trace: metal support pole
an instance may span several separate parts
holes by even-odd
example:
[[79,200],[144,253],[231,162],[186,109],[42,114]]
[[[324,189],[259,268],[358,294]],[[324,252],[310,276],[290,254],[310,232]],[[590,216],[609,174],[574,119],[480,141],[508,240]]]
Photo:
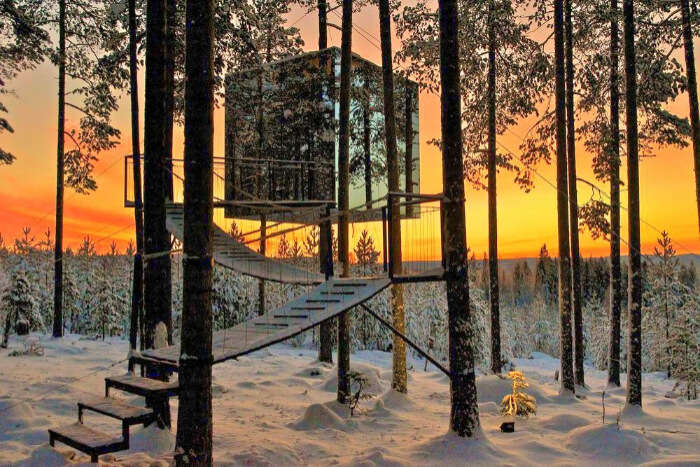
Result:
[[409,338],[395,328],[371,309],[364,303],[360,303],[360,307],[363,309],[376,319],[383,325],[392,331],[397,336],[403,340],[404,342],[415,350],[422,356],[439,369],[451,379],[450,371],[424,351],[416,344],[412,342]]
[[389,250],[388,255],[389,255],[388,266],[388,275],[390,279],[393,279],[394,273],[394,269],[395,259],[393,256],[392,249],[390,243],[392,236],[392,219],[394,214],[392,207],[392,195],[390,192],[387,197],[387,219],[388,241],[385,243]]
[[381,208],[382,224],[382,231],[383,249],[382,247],[383,253],[383,271],[388,273],[387,256],[388,243],[387,238],[387,210],[386,206]]

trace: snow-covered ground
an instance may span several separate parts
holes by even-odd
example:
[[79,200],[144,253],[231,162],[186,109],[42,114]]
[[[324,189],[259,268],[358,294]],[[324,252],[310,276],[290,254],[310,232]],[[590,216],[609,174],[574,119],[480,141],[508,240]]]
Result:
[[[477,440],[463,440],[447,433],[449,409],[448,378],[431,367],[424,373],[424,361],[411,360],[408,396],[390,392],[391,354],[375,351],[352,354],[352,365],[367,375],[374,398],[361,402],[360,412],[350,419],[346,410],[334,403],[336,386],[335,369],[315,362],[315,351],[280,345],[214,367],[214,458],[217,465],[471,465],[700,465],[700,401],[686,401],[664,397],[674,384],[658,373],[644,375],[644,412],[623,412],[624,389],[607,390],[605,399],[606,417],[602,422],[601,390],[605,387],[605,373],[589,369],[586,375],[590,389],[581,391],[583,399],[561,398],[553,378],[559,360],[537,353],[530,359],[519,359],[514,362],[531,383],[530,393],[537,398],[538,415],[516,422],[516,433],[500,433],[499,402],[510,389],[510,381],[493,376],[481,376],[477,381],[482,430]],[[127,363],[112,364],[125,358],[128,346],[123,340],[93,341],[71,336],[58,341],[43,337],[44,356],[8,357],[8,351],[0,351],[0,465],[58,465],[89,462],[89,458],[58,443],[56,451],[48,447],[48,427],[74,422],[77,417],[76,401],[82,397],[103,394],[105,375],[124,373]],[[147,465],[168,465],[174,441],[174,432],[133,427],[132,450],[100,457],[102,464]],[[119,435],[120,425],[102,416],[87,414],[85,423]],[[13,339],[9,350],[23,348],[19,340]],[[173,401],[174,428],[177,420],[177,400]]]

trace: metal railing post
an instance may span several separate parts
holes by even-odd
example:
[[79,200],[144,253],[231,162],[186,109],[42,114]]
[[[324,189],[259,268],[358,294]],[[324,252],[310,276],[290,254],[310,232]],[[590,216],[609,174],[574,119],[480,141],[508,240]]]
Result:
[[393,256],[393,251],[390,244],[392,237],[392,220],[394,215],[396,215],[392,206],[393,202],[393,195],[389,192],[387,199],[387,227],[388,235],[386,244],[389,250],[388,253],[388,274],[390,279],[393,279],[394,275],[394,269],[395,259]]
[[387,256],[387,250],[388,246],[387,237],[387,210],[386,206],[381,208],[382,224],[382,232],[383,238],[382,236],[383,243],[382,247],[383,253],[383,271],[388,273]]

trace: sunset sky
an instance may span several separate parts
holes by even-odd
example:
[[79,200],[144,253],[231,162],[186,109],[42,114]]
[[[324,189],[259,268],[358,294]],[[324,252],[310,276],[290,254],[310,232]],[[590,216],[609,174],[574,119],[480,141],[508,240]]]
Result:
[[[0,167],[0,231],[7,245],[26,227],[31,226],[33,235],[39,239],[48,228],[54,229],[56,169],[56,132],[57,84],[55,67],[46,62],[36,70],[23,73],[8,85],[16,91],[16,96],[6,96],[3,100],[9,110],[9,119],[15,130],[14,134],[3,133],[0,137],[0,146],[18,157],[13,165]],[[641,189],[642,241],[645,252],[651,251],[660,230],[667,230],[674,241],[679,254],[700,253],[700,243],[696,215],[692,155],[691,148],[660,150],[656,157],[641,162]],[[121,107],[114,117],[115,124],[122,132],[121,144],[114,150],[101,155],[94,174],[100,189],[88,196],[66,191],[65,206],[64,245],[75,247],[86,234],[97,241],[99,250],[104,251],[114,239],[123,250],[133,234],[133,211],[123,207],[124,154],[131,152],[128,95],[121,97]],[[511,175],[504,173],[499,176],[499,248],[502,258],[535,256],[543,243],[547,244],[551,253],[556,255],[556,191],[542,178],[537,178],[535,190],[526,194],[513,184]],[[420,97],[421,193],[440,193],[442,178],[440,152],[426,142],[440,135],[440,110],[438,96],[423,93]],[[467,188],[467,238],[471,249],[480,257],[487,248],[487,193]],[[300,28],[308,51],[317,47],[317,21],[314,12],[302,18],[303,11],[295,9],[289,17]],[[353,50],[376,63],[382,61],[378,46],[357,34],[353,35]],[[367,8],[355,16],[354,22],[376,38],[379,34],[376,8]],[[587,233],[581,237],[582,255],[603,256],[609,252],[605,241],[593,241]],[[517,127],[498,138],[501,144],[516,153],[524,128]],[[223,156],[223,112],[218,108],[215,114],[215,154]],[[581,145],[578,149],[578,171],[580,177],[593,181],[589,156]],[[684,93],[670,109],[685,116],[687,112],[687,97]],[[183,154],[183,128],[176,128],[174,155]],[[537,169],[550,183],[555,181],[554,167],[544,165]],[[329,27],[329,45],[340,45],[340,32]],[[591,188],[579,184],[579,199],[581,203],[590,198]],[[69,125],[77,124],[77,115],[68,110]],[[626,211],[623,211],[623,238],[627,237]],[[339,24],[341,19],[331,14],[330,19]],[[627,205],[626,192],[622,192],[623,205]],[[143,93],[144,83],[141,75],[140,89]],[[598,184],[607,192],[609,187]]]

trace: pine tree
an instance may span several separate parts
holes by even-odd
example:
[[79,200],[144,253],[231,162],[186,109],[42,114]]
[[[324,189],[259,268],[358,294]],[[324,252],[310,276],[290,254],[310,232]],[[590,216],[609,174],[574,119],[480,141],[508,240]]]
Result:
[[696,400],[700,381],[700,348],[698,343],[700,335],[700,324],[697,311],[700,305],[696,295],[686,297],[683,305],[677,311],[675,320],[671,328],[668,344],[669,348],[669,366],[672,370],[672,375],[678,379],[678,385],[685,386],[682,391],[683,396],[689,400]]
[[682,286],[678,280],[679,262],[671,240],[665,230],[657,241],[657,245],[654,250],[654,259],[649,264],[649,286],[644,292],[644,302],[643,331],[645,336],[643,358],[643,367],[652,371],[657,371],[666,366],[667,376],[671,376],[671,364],[669,343],[672,324],[675,322],[675,313],[682,303]]
[[444,202],[446,266],[446,293],[448,305],[449,339],[449,359],[451,374],[450,394],[451,402],[450,429],[462,437],[473,437],[479,428],[479,413],[477,401],[476,380],[474,360],[476,337],[473,331],[469,295],[468,271],[464,198],[461,115],[459,76],[459,33],[458,6],[456,0],[439,0],[441,116],[442,139],[443,188],[446,201]]
[[10,329],[13,323],[17,323],[20,320],[24,320],[29,324],[30,329],[43,330],[43,322],[40,314],[37,308],[32,288],[27,277],[27,263],[22,259],[18,265],[13,269],[9,286],[0,300],[1,305],[5,315],[5,323],[3,337],[1,347],[7,348]]
[[[389,0],[379,0],[379,14],[383,85],[383,107],[388,189],[389,193],[400,191],[399,176],[399,163],[397,149],[396,124],[395,112],[391,33],[391,15]],[[392,215],[389,221],[391,225],[389,245],[392,261],[390,265],[392,275],[400,275],[402,271],[401,230],[399,199],[395,197],[389,197]],[[406,352],[406,343],[395,334],[393,339],[392,389],[402,393],[407,393]],[[401,333],[405,332],[405,316],[404,311],[403,288],[402,284],[393,284],[390,288],[392,316],[392,325]]]
[[179,378],[180,388],[175,460],[177,465],[212,465],[212,453],[212,338],[213,232],[213,160],[214,60],[215,52],[213,0],[187,1],[186,74],[185,143],[184,255],[182,333]]
[[168,197],[168,179],[173,175],[168,172],[169,163],[168,156],[172,152],[167,143],[168,115],[166,107],[168,100],[166,68],[167,54],[167,0],[146,0],[146,26],[144,130],[144,238],[144,255],[160,254],[144,263],[144,344],[146,349],[154,348],[156,327],[161,323],[167,327],[170,341],[172,330],[172,285],[170,256],[162,254],[170,250],[170,236],[166,226],[166,201]]
[[94,304],[93,309],[95,311],[91,316],[91,331],[100,336],[104,340],[107,335],[112,336],[121,332],[122,326],[122,318],[119,312],[119,299],[114,288],[114,283],[113,279],[114,270],[106,265],[104,261],[98,271],[97,278],[93,295]]
[[627,400],[627,405],[642,406],[642,281],[639,190],[639,152],[637,102],[637,74],[635,40],[635,25],[634,0],[623,0],[624,31],[624,45],[626,92],[627,160],[628,186],[628,209],[629,277],[628,300],[629,326]]
[[[339,102],[338,163],[338,208],[340,212],[338,223],[338,255],[341,268],[341,277],[350,277],[349,248],[349,163],[350,129],[349,125],[350,101],[350,92],[352,76],[352,28],[353,0],[342,0],[341,52]],[[349,334],[350,322],[349,312],[344,312],[338,318],[338,376],[337,399],[339,403],[345,404],[350,396],[350,383],[349,379],[350,365],[350,338]]]
[[[123,70],[114,64],[106,50],[107,46],[119,33],[104,25],[110,22],[111,10],[95,2],[58,0],[58,17],[50,23],[58,25],[58,49],[52,55],[52,60],[58,67],[57,171],[54,261],[54,312],[53,337],[61,337],[63,332],[62,288],[63,284],[63,228],[64,190],[66,185],[82,195],[98,189],[92,173],[98,154],[116,147],[121,132],[111,124],[111,115],[118,107],[115,90],[125,78]],[[79,113],[79,130],[66,130],[67,108]],[[82,102],[71,102],[66,99],[66,79],[67,75],[74,84],[68,96],[82,96]]]
[[366,275],[372,271],[372,267],[376,264],[379,254],[374,244],[374,241],[365,228],[363,230],[354,249],[355,256],[359,265],[362,269],[362,274]]
[[555,67],[556,127],[557,202],[558,224],[558,243],[559,255],[558,272],[559,282],[558,297],[560,321],[560,350],[561,372],[561,387],[562,391],[574,392],[574,378],[572,336],[571,328],[572,324],[572,283],[569,226],[569,210],[567,180],[566,101],[564,15],[564,5],[563,0],[554,0]]

